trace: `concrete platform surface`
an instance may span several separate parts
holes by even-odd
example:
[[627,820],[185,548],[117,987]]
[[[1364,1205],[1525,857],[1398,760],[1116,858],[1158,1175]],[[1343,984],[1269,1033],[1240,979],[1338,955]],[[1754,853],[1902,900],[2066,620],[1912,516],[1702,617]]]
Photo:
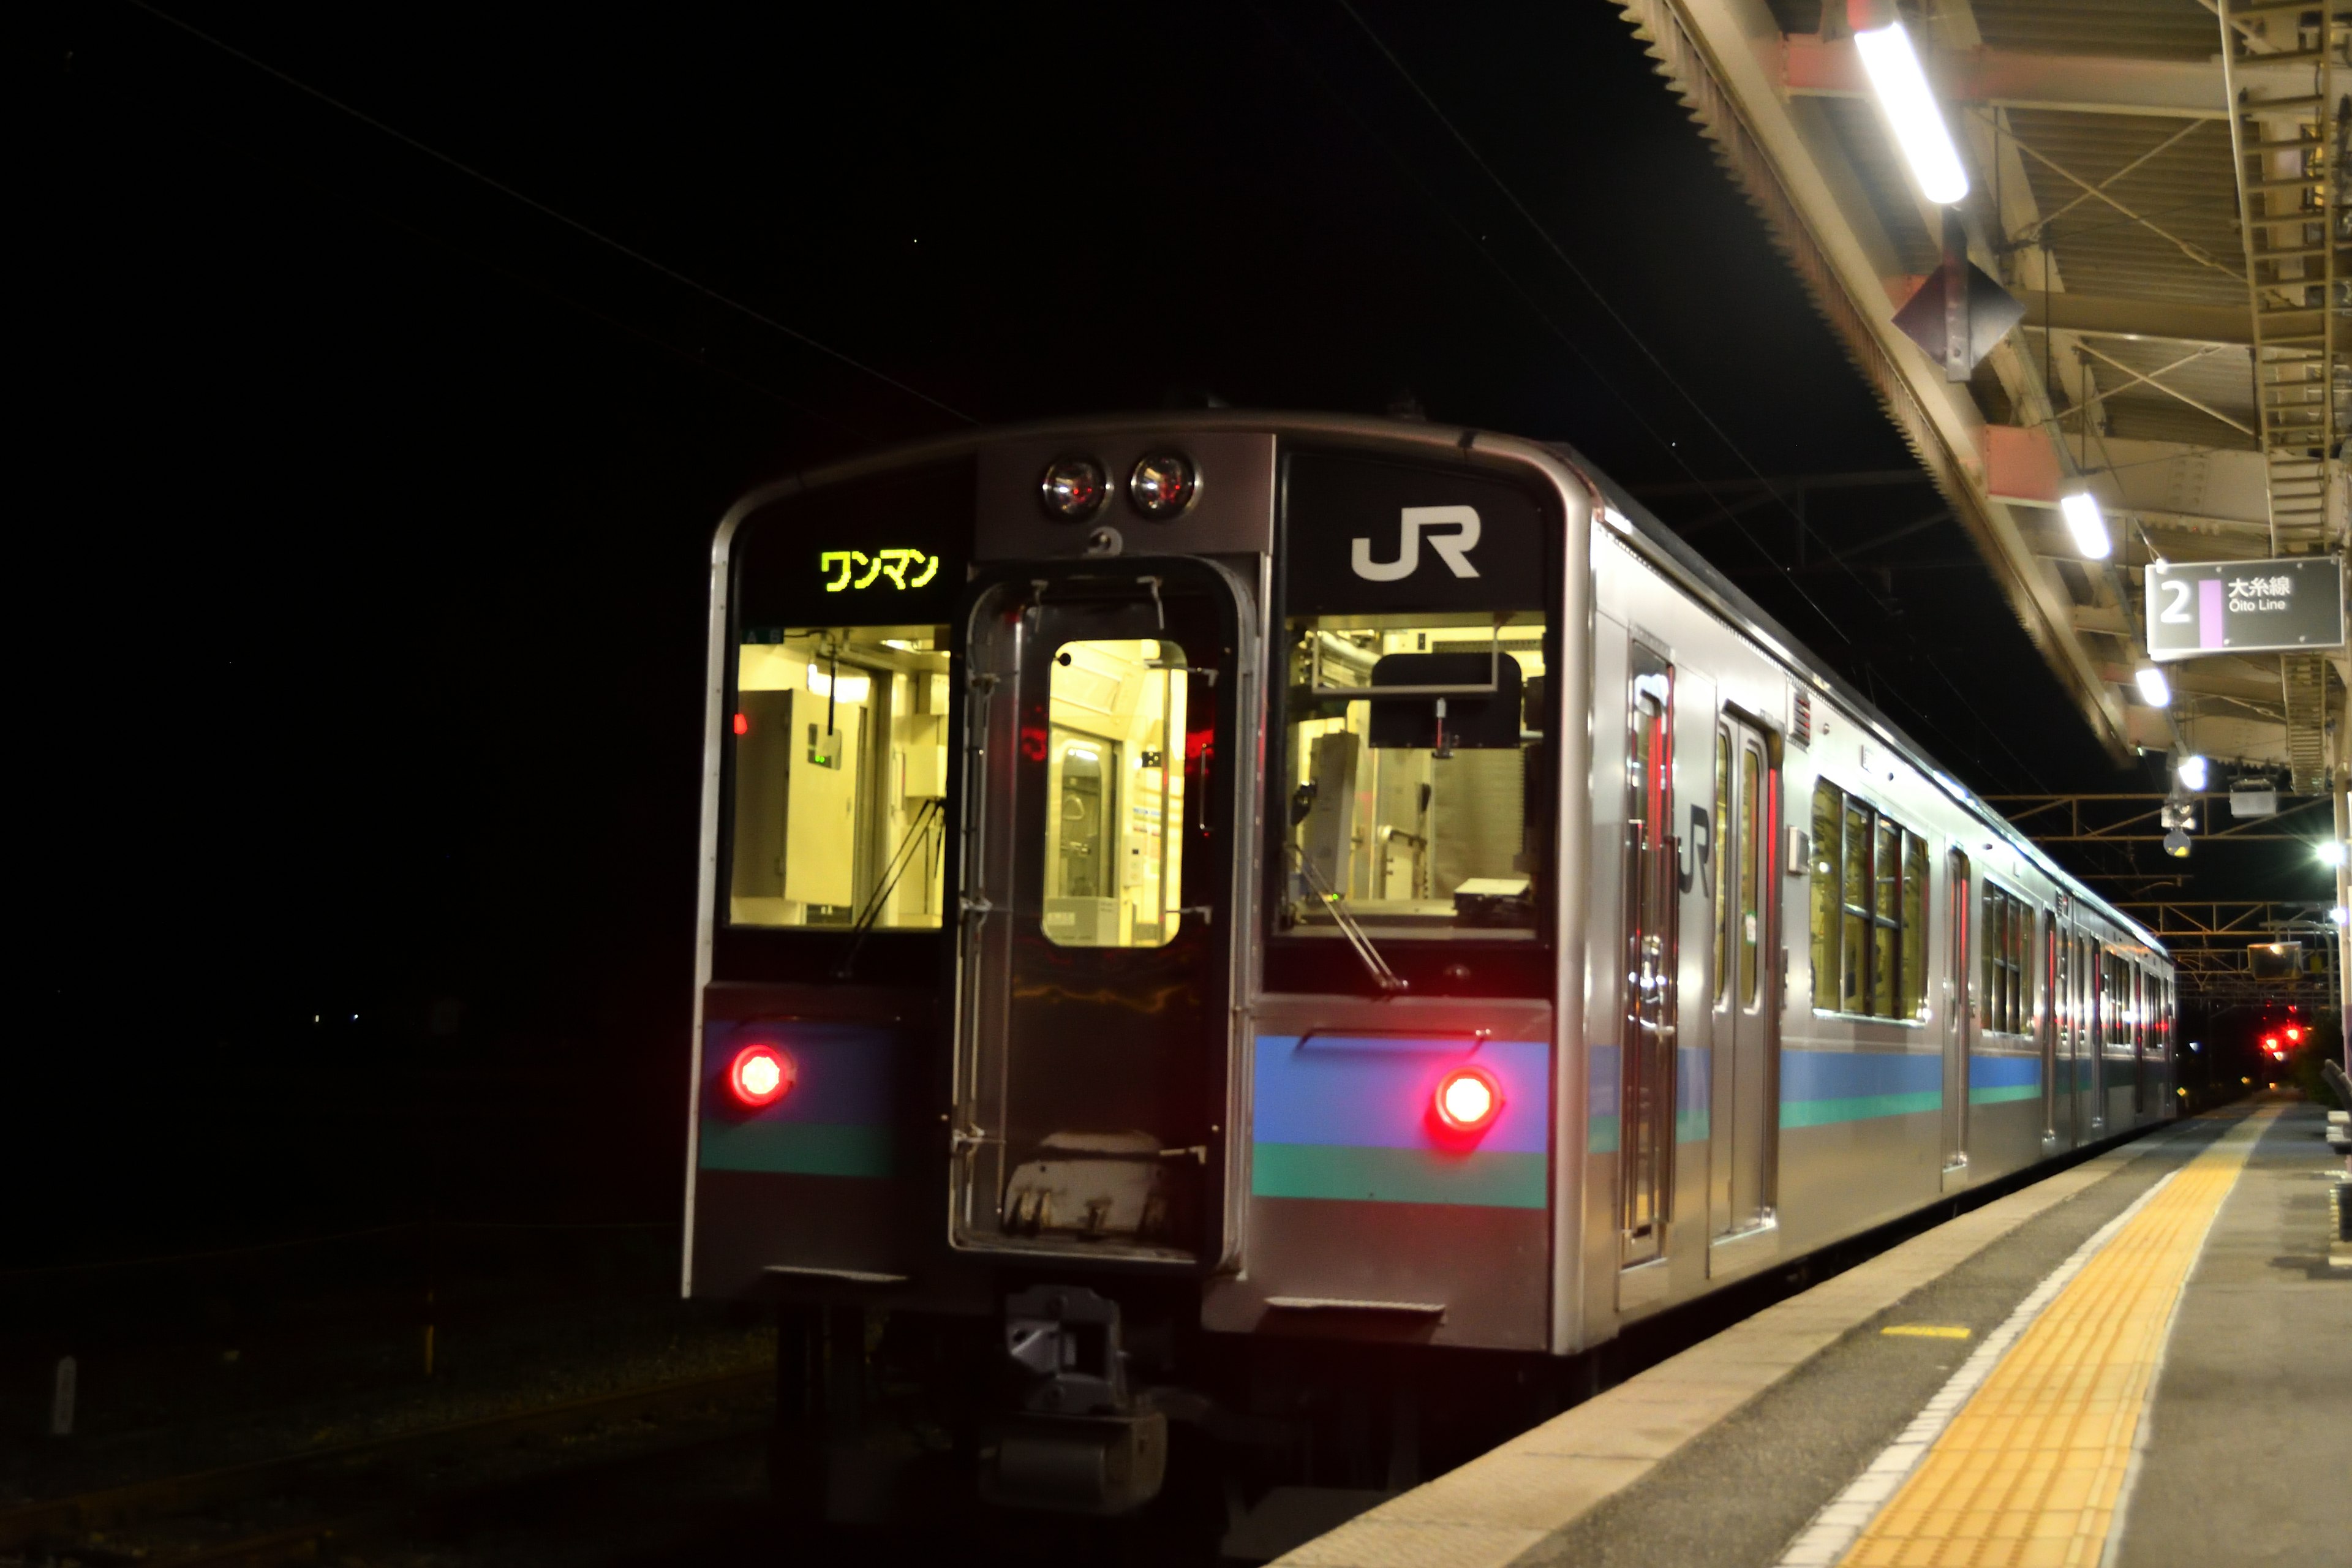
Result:
[[[2316,1111],[2275,1106],[2200,1118],[2110,1152],[1936,1227],[1633,1378],[1457,1470],[1381,1505],[1280,1560],[1301,1568],[1499,1568],[1506,1563],[1753,1567],[1832,1562],[2096,1563],[2119,1533],[2125,1568],[2158,1564],[2352,1561],[2344,1510],[2352,1442],[2341,1419],[2352,1382],[2352,1275],[2326,1267],[2326,1152]],[[2052,1486],[2020,1483],[2037,1463],[2062,1478]]]

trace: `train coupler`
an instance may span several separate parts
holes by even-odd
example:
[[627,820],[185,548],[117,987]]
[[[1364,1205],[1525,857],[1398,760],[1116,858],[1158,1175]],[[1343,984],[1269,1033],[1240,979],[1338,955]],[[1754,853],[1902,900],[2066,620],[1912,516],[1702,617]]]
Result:
[[996,1504],[1097,1515],[1123,1514],[1141,1506],[1159,1493],[1165,1477],[1169,1432],[1165,1415],[1129,1395],[1118,1304],[1081,1287],[1042,1287],[1014,1294],[1006,1302],[1004,1347],[1011,1369],[1021,1384],[1020,1408],[999,1422],[984,1452],[980,1481],[982,1499]]

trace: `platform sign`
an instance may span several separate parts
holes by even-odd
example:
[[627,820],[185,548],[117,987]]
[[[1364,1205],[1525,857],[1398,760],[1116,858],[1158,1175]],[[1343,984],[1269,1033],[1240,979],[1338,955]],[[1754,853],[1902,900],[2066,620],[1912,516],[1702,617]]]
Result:
[[2160,661],[2206,654],[2302,651],[2341,647],[2346,643],[2345,593],[2341,558],[2333,554],[2243,562],[2193,563],[2152,563],[2146,572],[2147,621],[2149,656]]

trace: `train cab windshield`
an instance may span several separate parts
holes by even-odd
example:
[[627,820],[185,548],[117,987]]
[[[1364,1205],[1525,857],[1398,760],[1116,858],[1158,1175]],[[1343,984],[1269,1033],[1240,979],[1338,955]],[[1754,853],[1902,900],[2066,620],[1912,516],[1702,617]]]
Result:
[[945,626],[918,626],[748,627],[738,648],[731,727],[734,745],[733,816],[727,916],[737,926],[923,929],[940,925],[949,668]]
[[1290,626],[1288,683],[1293,692],[1286,734],[1290,860],[1278,930],[1301,936],[1341,935],[1348,917],[1376,936],[1532,941],[1537,931],[1538,857],[1530,826],[1531,787],[1546,737],[1541,732],[1545,618],[1538,613],[1421,614],[1303,616]]

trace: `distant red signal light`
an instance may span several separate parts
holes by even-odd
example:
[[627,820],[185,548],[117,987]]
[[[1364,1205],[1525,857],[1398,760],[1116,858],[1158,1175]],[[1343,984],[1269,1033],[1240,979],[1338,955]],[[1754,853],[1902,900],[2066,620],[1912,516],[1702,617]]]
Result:
[[1434,1111],[1441,1124],[1450,1131],[1464,1134],[1480,1133],[1492,1125],[1503,1105],[1503,1094],[1498,1081],[1484,1068],[1470,1066],[1451,1070],[1439,1081],[1434,1097]]
[[730,1091],[743,1106],[757,1109],[772,1103],[790,1091],[796,1082],[797,1068],[790,1057],[767,1045],[753,1045],[740,1051],[730,1064],[727,1079]]
[[2291,1043],[2298,1042],[2301,1037],[2301,1031],[2298,1027],[2291,1026],[2284,1029],[2284,1033],[2286,1040]]
[[2279,1045],[2279,1038],[2275,1036],[2268,1036],[2263,1038],[2263,1048],[2273,1052],[2277,1051]]

